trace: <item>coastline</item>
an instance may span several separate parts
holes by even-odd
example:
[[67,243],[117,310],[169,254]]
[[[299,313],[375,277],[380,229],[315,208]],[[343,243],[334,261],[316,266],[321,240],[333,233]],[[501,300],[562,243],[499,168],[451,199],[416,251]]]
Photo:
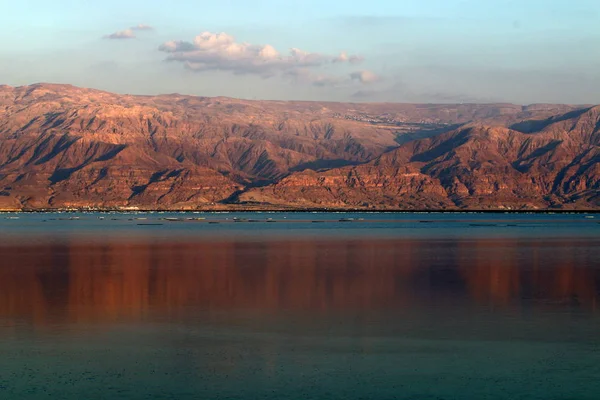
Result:
[[136,213],[184,213],[188,214],[199,213],[343,213],[354,214],[358,213],[371,214],[386,213],[409,214],[549,214],[600,214],[600,209],[521,209],[517,210],[509,209],[370,209],[350,208],[346,209],[342,208],[307,208],[303,209],[297,208],[218,208],[196,209],[183,209],[119,208],[41,208],[39,209],[0,209],[0,214],[19,213]]

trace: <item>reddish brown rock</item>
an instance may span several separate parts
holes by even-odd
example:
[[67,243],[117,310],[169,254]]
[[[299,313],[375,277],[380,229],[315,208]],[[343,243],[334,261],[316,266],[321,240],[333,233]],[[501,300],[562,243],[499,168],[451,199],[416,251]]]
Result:
[[331,170],[319,173],[309,172],[293,175],[271,186],[252,190],[240,197],[241,201],[292,204],[305,207],[344,207],[394,209],[466,208],[471,209],[542,209],[554,207],[591,209],[600,207],[600,107],[595,107],[564,120],[552,121],[535,131],[520,132],[513,129],[472,125],[433,138],[408,143],[364,165]]
[[405,209],[599,207],[599,108],[562,105],[536,105],[523,107],[509,104],[475,105],[349,104],[337,103],[254,101],[173,95],[155,96],[127,96],[64,85],[41,84],[15,88],[0,85],[0,209],[94,207],[110,208],[185,209],[243,207],[320,207]]

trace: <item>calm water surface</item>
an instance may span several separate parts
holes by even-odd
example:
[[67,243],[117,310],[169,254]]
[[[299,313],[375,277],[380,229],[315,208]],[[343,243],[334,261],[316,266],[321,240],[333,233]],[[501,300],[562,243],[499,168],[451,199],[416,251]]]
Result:
[[0,399],[561,399],[600,399],[600,216],[570,215],[374,214],[0,214]]

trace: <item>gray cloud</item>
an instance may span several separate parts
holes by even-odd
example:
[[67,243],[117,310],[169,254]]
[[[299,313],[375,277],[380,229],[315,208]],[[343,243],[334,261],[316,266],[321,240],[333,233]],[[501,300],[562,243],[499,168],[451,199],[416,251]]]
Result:
[[342,77],[320,73],[314,73],[305,67],[288,71],[283,76],[297,83],[308,84],[317,87],[333,87],[340,86],[349,82],[349,80]]
[[284,77],[288,78],[300,83],[309,84],[318,87],[332,87],[351,86],[355,81],[365,85],[375,83],[381,81],[381,77],[370,71],[366,70],[354,72],[345,76],[339,76],[312,72],[309,68],[293,69],[285,73]]
[[376,82],[380,80],[381,79],[379,76],[372,72],[367,70],[364,70],[360,71],[354,72],[349,75],[352,80],[356,80],[364,84],[368,84]]

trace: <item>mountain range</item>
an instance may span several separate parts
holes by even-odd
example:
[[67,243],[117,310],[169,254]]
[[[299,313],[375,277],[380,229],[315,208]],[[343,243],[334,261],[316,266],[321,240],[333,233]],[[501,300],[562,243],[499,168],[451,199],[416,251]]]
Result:
[[39,209],[151,209],[155,210],[282,209],[456,210],[545,210],[600,209],[600,106],[539,104],[526,106],[507,104],[369,104],[310,102],[258,101],[177,95],[142,96],[122,95],[65,85],[39,84],[19,87],[0,86],[0,209],[34,210]]

